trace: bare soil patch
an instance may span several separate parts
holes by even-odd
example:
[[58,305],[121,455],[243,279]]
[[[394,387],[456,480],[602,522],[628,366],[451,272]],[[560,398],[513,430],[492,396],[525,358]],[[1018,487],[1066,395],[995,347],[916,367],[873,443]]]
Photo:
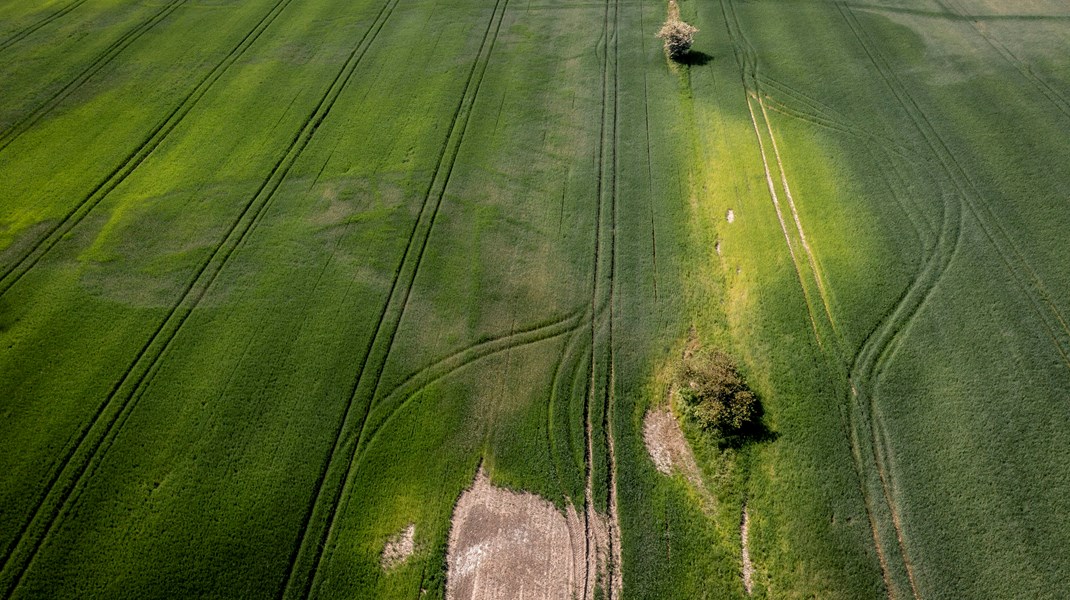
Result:
[[744,586],[748,595],[753,593],[753,582],[754,568],[750,558],[749,547],[749,514],[745,502],[742,509],[741,526],[741,533],[742,575]]
[[566,600],[582,597],[586,565],[584,524],[571,505],[564,515],[550,502],[534,494],[514,492],[493,486],[481,467],[472,486],[462,494],[454,510],[449,538],[446,598],[450,600],[494,600],[520,598],[527,600]]
[[675,470],[684,475],[693,484],[705,490],[701,474],[691,449],[676,419],[669,410],[663,409],[649,410],[644,420],[643,437],[648,452],[656,468],[664,474],[669,475]]
[[415,524],[410,524],[407,528],[388,539],[381,556],[381,565],[384,570],[388,570],[397,566],[405,562],[413,553],[415,549],[414,537],[415,533]]

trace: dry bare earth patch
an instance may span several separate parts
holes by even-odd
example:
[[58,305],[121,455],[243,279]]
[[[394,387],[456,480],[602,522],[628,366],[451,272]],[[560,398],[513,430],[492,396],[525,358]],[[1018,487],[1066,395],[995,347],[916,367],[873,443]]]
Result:
[[517,598],[532,599],[568,599],[582,597],[586,566],[584,525],[571,504],[563,515],[552,503],[534,494],[514,492],[492,486],[485,471],[481,468],[472,486],[462,494],[454,511],[449,539],[446,598],[453,600]]
[[658,471],[669,476],[673,470],[679,471],[691,483],[706,495],[702,476],[690,447],[680,427],[672,413],[665,409],[649,410],[644,419],[643,437],[648,452]]
[[407,528],[393,536],[388,540],[384,548],[381,558],[381,565],[384,570],[390,569],[403,563],[412,555],[415,549],[415,524],[410,524]]

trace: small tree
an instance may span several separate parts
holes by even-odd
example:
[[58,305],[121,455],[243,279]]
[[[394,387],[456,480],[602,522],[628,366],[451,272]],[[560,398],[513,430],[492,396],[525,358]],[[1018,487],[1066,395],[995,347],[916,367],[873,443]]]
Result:
[[698,32],[697,28],[683,21],[680,17],[679,8],[675,0],[670,0],[667,20],[655,35],[664,41],[665,50],[671,59],[678,59],[689,51],[693,43],[694,35]]
[[718,438],[726,438],[740,433],[759,416],[758,401],[729,357],[720,351],[699,351],[686,356],[676,379],[676,384],[683,414],[702,429]]

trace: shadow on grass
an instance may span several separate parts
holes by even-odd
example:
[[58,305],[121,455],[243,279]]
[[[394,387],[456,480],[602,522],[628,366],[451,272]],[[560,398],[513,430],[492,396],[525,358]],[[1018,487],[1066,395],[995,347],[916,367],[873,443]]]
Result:
[[764,410],[759,400],[756,404],[754,419],[733,433],[722,437],[717,443],[718,447],[722,450],[730,448],[737,450],[751,444],[761,444],[774,442],[779,438],[779,434],[768,427],[763,420]]
[[708,64],[714,60],[713,56],[704,53],[700,51],[690,51],[687,53],[674,59],[678,64],[689,66],[703,66]]

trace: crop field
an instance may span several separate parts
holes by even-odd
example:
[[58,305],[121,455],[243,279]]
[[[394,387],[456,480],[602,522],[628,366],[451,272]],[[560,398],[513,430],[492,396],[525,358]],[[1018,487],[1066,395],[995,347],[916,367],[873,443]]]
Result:
[[[820,598],[824,599],[1059,598],[1070,596],[1070,134],[1070,5],[1056,0],[679,0],[680,16],[700,29],[689,55],[670,61],[655,35],[670,10],[666,0],[0,0],[0,598],[515,598],[599,598]],[[731,354],[762,404],[761,435],[723,445],[668,412],[673,369],[699,345]],[[658,456],[647,438],[668,435]]]

